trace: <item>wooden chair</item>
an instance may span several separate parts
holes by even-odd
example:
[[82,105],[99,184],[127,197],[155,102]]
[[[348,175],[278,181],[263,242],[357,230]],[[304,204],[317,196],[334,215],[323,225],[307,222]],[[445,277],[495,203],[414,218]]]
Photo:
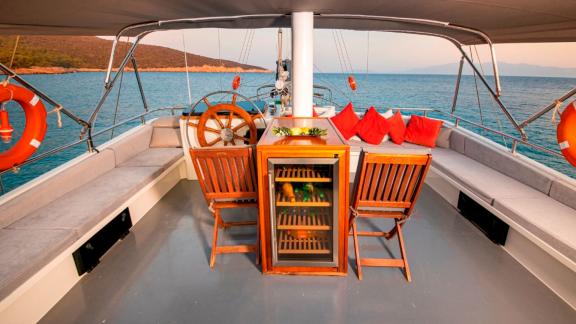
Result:
[[[410,216],[423,184],[432,159],[430,155],[396,155],[362,152],[356,175],[354,191],[351,206],[350,224],[353,238],[358,278],[362,281],[362,266],[385,267],[399,267],[404,269],[407,280],[411,282],[411,275],[407,257],[402,229],[404,224]],[[358,236],[383,237],[389,240],[397,235],[399,243],[401,258],[384,259],[368,258],[360,258]],[[373,218],[382,218],[393,219],[395,223],[394,227],[388,232],[358,232],[356,221],[358,217]]]
[[[258,207],[257,199],[258,195],[254,146],[239,147],[197,148],[190,149],[191,158],[202,190],[210,210],[214,216],[213,244],[211,249],[210,268],[214,267],[216,255],[224,253],[256,253],[256,263],[259,263],[259,238],[257,221],[246,221],[226,222],[222,219],[221,210],[226,209],[249,207]],[[256,243],[251,245],[240,245],[218,246],[218,234],[219,228],[225,229],[237,226],[250,226],[256,225],[257,232]]]

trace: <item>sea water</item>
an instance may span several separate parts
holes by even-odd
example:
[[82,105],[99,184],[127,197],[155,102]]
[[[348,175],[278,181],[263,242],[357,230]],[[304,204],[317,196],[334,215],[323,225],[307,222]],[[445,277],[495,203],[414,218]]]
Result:
[[[315,83],[332,89],[332,101],[340,108],[351,101],[360,113],[372,105],[381,112],[391,107],[431,108],[450,113],[456,80],[455,75],[417,75],[361,74],[355,75],[358,88],[354,93],[347,85],[347,74],[315,74]],[[79,116],[87,121],[103,93],[104,73],[93,72],[56,75],[27,75],[23,78]],[[502,76],[502,100],[517,121],[521,121],[551,102],[576,85],[576,78],[506,77]],[[518,133],[504,115],[481,82],[472,76],[463,76],[460,88],[455,115],[490,127],[518,137]],[[103,108],[97,116],[94,132],[135,115],[144,112],[134,73],[127,73],[118,79]],[[146,100],[150,109],[173,106],[188,106],[190,101],[186,73],[143,72],[142,79]],[[88,146],[82,143],[45,159],[23,167],[16,173],[4,174],[1,179],[5,190],[9,191],[85,152]],[[58,129],[56,114],[50,113],[48,119],[48,129],[46,137],[37,153],[42,153],[79,139],[81,127],[69,118],[63,116],[63,127]],[[220,90],[230,90],[234,74],[224,73],[190,73],[189,78],[192,103],[198,101],[203,95]],[[530,142],[558,151],[556,135],[556,124],[551,122],[551,112],[525,128]],[[562,159],[520,144],[518,151],[560,172],[576,178],[576,170]],[[261,85],[274,84],[274,74],[264,73],[241,73],[242,84],[238,92],[248,97],[254,96]],[[8,105],[11,121],[15,128],[15,141],[24,126],[24,114],[15,104]],[[107,132],[95,138],[96,145],[100,144],[139,124],[139,118],[112,132]],[[510,147],[511,141],[462,123],[464,127],[488,137],[501,144]],[[6,151],[12,144],[0,144],[0,151]],[[327,93],[324,100],[331,99]],[[155,118],[158,113],[146,118]],[[53,108],[46,104],[48,111]],[[494,81],[488,76],[489,83]]]

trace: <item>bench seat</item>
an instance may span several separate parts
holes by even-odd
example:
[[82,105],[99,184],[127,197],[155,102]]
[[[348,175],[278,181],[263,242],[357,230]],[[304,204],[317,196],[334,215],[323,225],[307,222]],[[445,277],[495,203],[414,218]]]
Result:
[[483,200],[491,206],[496,198],[540,197],[542,193],[485,165],[450,149],[437,148],[433,150],[433,166],[467,189],[475,193]]
[[99,153],[89,155],[70,168],[66,168],[24,192],[0,204],[0,268],[0,299],[4,298],[25,282],[38,271],[80,239],[117,209],[125,206],[127,200],[144,187],[153,181],[183,156],[176,118],[165,118],[148,125],[141,126],[127,135],[100,149]]
[[539,197],[505,198],[499,198],[495,200],[494,207],[503,213],[551,246],[558,251],[576,263],[576,210],[575,210],[541,193]]
[[78,239],[77,235],[74,231],[66,229],[50,229],[46,230],[30,229],[21,230],[19,229],[0,229],[0,299],[3,299],[54,258],[68,246]]
[[451,138],[451,148],[435,148],[432,153],[433,159],[432,166],[463,188],[468,190],[497,210],[575,263],[576,263],[576,211],[571,198],[576,196],[576,188],[559,180],[529,164],[520,157],[515,158],[512,154],[458,131],[453,131]]
[[164,170],[166,169],[175,162],[183,156],[183,152],[182,148],[149,148],[132,157],[126,161],[120,164],[119,167],[160,167]]
[[141,188],[150,182],[162,172],[162,167],[120,167],[112,170],[95,180],[54,201],[33,213],[15,222],[7,228],[12,229],[69,229],[76,232],[77,237],[84,235],[107,215],[112,212]]

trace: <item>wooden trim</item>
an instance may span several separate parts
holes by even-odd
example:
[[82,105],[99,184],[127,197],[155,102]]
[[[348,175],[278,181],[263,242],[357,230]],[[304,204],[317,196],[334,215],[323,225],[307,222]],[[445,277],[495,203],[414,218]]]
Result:
[[[349,177],[349,148],[330,122],[326,123],[326,119],[322,119],[322,125],[328,125],[332,142],[338,145],[328,145],[319,140],[300,144],[296,142],[288,145],[280,145],[284,142],[272,138],[271,129],[274,123],[270,124],[257,147],[259,218],[261,240],[262,270],[264,274],[334,275],[344,275],[347,270],[348,231]],[[270,217],[272,205],[270,199],[268,158],[339,158],[339,174],[334,174],[307,176],[302,173],[298,174],[274,175],[277,182],[321,182],[328,183],[332,181],[332,176],[339,177],[338,190],[338,205],[334,205],[333,197],[326,192],[325,199],[313,199],[308,202],[300,201],[292,202],[283,198],[282,194],[273,198],[280,201],[274,206],[283,206],[297,208],[324,208],[321,206],[331,206],[338,211],[338,241],[333,242],[326,240],[319,240],[324,243],[331,242],[338,250],[338,266],[274,266],[272,260],[271,223]],[[275,219],[282,234],[294,230],[313,231],[314,235],[308,238],[292,239],[293,243],[304,245],[297,248],[284,248],[279,252],[318,253],[332,253],[331,249],[325,245],[315,246],[321,232],[329,233],[334,226],[327,221],[332,217],[325,218],[321,216],[315,223],[304,217],[299,218],[295,214],[291,218],[278,214]],[[312,121],[321,119],[311,118]],[[306,118],[295,118],[301,120]]]

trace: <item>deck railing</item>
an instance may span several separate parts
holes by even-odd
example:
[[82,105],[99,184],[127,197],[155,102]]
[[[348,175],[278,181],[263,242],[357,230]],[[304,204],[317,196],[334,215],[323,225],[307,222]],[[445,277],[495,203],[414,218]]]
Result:
[[2,180],[2,175],[12,172],[17,173],[20,168],[41,160],[45,159],[61,152],[83,143],[86,143],[92,139],[125,125],[135,120],[140,119],[144,121],[140,124],[144,124],[145,122],[142,118],[153,113],[164,111],[170,111],[173,116],[175,111],[183,110],[187,107],[161,107],[138,114],[123,120],[112,125],[104,128],[94,133],[92,133],[90,137],[85,137],[62,145],[37,155],[27,160],[13,168],[2,171],[0,171],[0,195],[6,192]]
[[[558,152],[537,144],[531,143],[519,137],[511,135],[501,131],[493,129],[485,125],[466,119],[462,117],[450,114],[438,109],[430,108],[419,108],[393,107],[392,109],[403,111],[421,112],[425,117],[432,113],[438,114],[447,118],[445,121],[452,122],[455,127],[461,127],[460,123],[464,123],[476,127],[501,137],[512,141],[512,145],[509,149],[511,153],[515,154],[519,145],[523,145],[556,157],[563,158],[562,154]],[[83,143],[87,143],[91,139],[111,131],[130,122],[144,117],[151,114],[163,111],[170,111],[173,116],[175,111],[183,110],[187,107],[179,106],[172,107],[163,107],[150,110],[133,116],[91,134],[91,137],[86,137],[57,147],[46,152],[40,154],[26,161],[14,168],[6,170],[0,172],[0,195],[5,192],[1,177],[5,174],[12,172],[17,172],[20,168],[49,157]]]
[[493,129],[485,125],[448,113],[438,109],[430,108],[391,108],[393,109],[403,111],[411,111],[422,112],[426,117],[431,113],[436,113],[446,117],[452,120],[455,127],[460,127],[460,123],[465,123],[481,129],[512,141],[512,145],[510,149],[511,153],[516,154],[519,143],[520,144],[554,156],[563,158],[562,154],[558,152],[537,144],[531,143],[519,137],[511,135],[501,131]]

